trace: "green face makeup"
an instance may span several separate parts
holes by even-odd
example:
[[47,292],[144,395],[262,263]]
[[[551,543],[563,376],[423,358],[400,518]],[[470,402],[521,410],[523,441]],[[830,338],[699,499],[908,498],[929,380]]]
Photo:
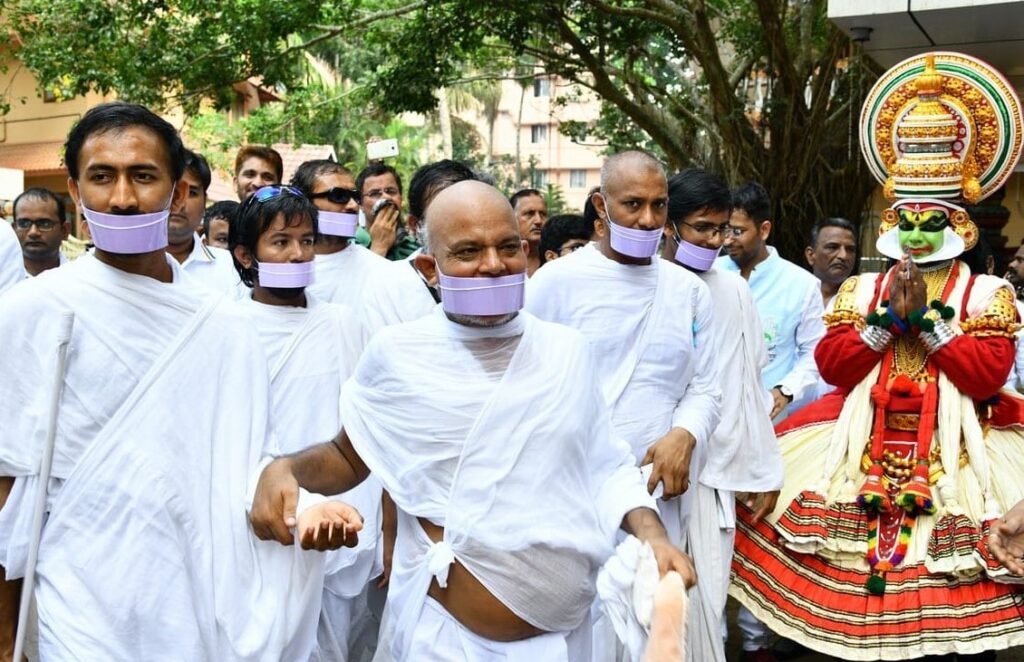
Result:
[[904,250],[909,249],[911,256],[915,261],[933,254],[942,248],[944,241],[944,232],[949,222],[946,212],[938,210],[933,210],[918,212],[906,209],[899,209],[898,235],[900,246]]

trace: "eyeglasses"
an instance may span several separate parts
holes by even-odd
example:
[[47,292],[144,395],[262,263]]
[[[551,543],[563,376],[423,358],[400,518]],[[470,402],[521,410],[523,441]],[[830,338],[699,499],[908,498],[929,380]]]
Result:
[[743,233],[743,229],[738,227],[732,226],[725,224],[718,226],[711,224],[692,224],[681,220],[681,224],[689,227],[702,236],[710,236],[721,235],[723,238],[728,237],[740,237]]
[[290,195],[294,197],[305,199],[305,197],[301,191],[295,187],[284,185],[273,185],[271,186],[265,186],[258,189],[254,192],[246,202],[246,206],[250,206],[257,203],[263,203],[285,195]]
[[559,250],[559,256],[564,256],[568,253],[571,253],[586,246],[588,242],[585,241],[581,243],[575,243],[567,245],[563,245]]
[[386,195],[390,197],[398,196],[401,192],[397,187],[389,187],[384,189],[373,189],[366,193],[364,197],[371,199],[376,199],[382,197],[382,195]]
[[19,219],[15,219],[13,223],[16,228],[22,230],[29,230],[34,224],[39,231],[46,232],[54,229],[59,225],[59,221],[56,221],[48,219],[29,219],[21,218]]
[[348,204],[352,200],[358,203],[361,202],[362,197],[359,191],[352,189],[337,187],[332,188],[318,193],[308,195],[311,200],[321,198],[325,198],[332,203],[342,205]]

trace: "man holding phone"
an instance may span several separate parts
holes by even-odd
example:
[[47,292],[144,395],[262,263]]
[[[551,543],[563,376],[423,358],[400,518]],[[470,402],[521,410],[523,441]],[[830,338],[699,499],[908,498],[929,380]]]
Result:
[[366,220],[366,227],[358,230],[355,238],[356,242],[368,248],[373,252],[392,260],[406,259],[420,248],[420,244],[412,233],[406,228],[401,209],[403,201],[403,190],[400,176],[394,168],[379,161],[371,161],[369,165],[360,172],[356,180],[356,187],[361,195],[361,208]]

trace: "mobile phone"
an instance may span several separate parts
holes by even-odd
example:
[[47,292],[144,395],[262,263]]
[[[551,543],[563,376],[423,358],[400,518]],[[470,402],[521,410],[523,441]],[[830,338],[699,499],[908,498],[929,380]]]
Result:
[[383,159],[397,157],[399,153],[398,142],[396,138],[376,141],[366,143],[368,160],[381,160]]

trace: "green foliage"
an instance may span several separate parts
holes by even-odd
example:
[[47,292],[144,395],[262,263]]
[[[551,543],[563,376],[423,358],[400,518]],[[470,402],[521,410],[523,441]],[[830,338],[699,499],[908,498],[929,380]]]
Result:
[[[247,140],[333,143],[346,162],[361,164],[364,140],[370,135],[399,137],[404,160],[424,145],[424,130],[408,127],[394,119],[403,110],[432,115],[441,86],[457,91],[467,72],[490,78],[515,73],[530,75],[539,69],[589,88],[603,100],[602,114],[593,124],[562,127],[569,134],[612,150],[640,146],[656,152],[674,169],[698,164],[719,171],[732,183],[759,179],[773,195],[773,217],[783,219],[774,236],[784,255],[797,255],[809,224],[826,214],[858,218],[873,184],[856,150],[856,115],[873,72],[826,17],[826,0],[585,0],[353,0],[274,2],[267,0],[121,0],[113,3],[78,0],[5,0],[5,25],[16,26],[17,57],[37,74],[41,84],[80,94],[91,88],[155,106],[180,105],[193,116],[205,100],[222,109],[235,101],[234,83],[253,77],[288,100],[286,105],[263,108],[235,129],[206,119],[189,129],[213,141]],[[473,161],[481,140],[454,123],[457,157]],[[758,106],[750,83],[761,80],[772,93]],[[525,170],[517,162],[511,178],[521,180]],[[505,165],[491,168],[506,177]]]

